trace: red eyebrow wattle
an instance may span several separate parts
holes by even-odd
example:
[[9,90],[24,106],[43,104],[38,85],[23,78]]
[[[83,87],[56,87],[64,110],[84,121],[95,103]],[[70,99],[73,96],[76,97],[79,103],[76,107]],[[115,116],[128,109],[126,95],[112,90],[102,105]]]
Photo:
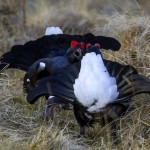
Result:
[[92,45],[89,43],[87,44],[86,45],[86,49],[90,48],[88,47]]
[[76,48],[78,44],[78,42],[74,40],[72,41],[71,42],[71,46],[72,48]]

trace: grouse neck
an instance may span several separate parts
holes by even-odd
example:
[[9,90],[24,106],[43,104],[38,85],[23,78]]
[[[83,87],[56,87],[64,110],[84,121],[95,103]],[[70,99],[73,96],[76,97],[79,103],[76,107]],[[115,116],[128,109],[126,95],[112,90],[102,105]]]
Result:
[[96,46],[91,46],[87,51],[87,53],[85,55],[88,53],[92,53],[93,51],[96,55],[100,54],[101,55],[100,49]]

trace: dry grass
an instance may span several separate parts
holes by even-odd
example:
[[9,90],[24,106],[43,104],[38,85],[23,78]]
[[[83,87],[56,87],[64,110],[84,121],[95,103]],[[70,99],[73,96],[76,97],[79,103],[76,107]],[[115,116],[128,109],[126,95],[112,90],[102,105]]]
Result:
[[[28,0],[16,1],[18,0],[4,0],[0,2],[0,54],[1,54],[9,50],[12,45],[24,43],[29,40],[43,36],[45,27],[54,25],[59,26],[63,29],[65,33],[75,34],[81,34],[89,32],[92,32],[97,35],[103,35],[115,37],[121,42],[122,46],[121,50],[119,52],[103,51],[104,56],[108,59],[115,60],[123,64],[130,64],[137,68],[140,73],[150,78],[150,15],[150,4],[148,0],[131,1],[107,0],[108,1],[88,0],[84,1],[78,0],[65,0],[56,2],[53,0],[37,0],[36,3]],[[110,137],[109,126],[102,128],[101,129],[97,123],[94,129],[90,129],[85,138],[79,139],[75,137],[78,133],[78,128],[72,113],[71,111],[57,110],[55,121],[46,125],[39,117],[42,112],[44,104],[44,100],[42,99],[35,105],[30,105],[26,103],[25,96],[22,91],[22,81],[24,73],[20,71],[16,71],[8,70],[1,74],[0,75],[0,150],[7,150],[12,149],[21,150],[26,149],[30,150],[65,149],[73,150],[78,149],[126,149],[137,149],[148,150],[150,147],[150,97],[144,94],[134,97],[132,104],[132,110],[124,118],[118,119],[118,124],[121,128],[116,131],[120,140],[118,145],[112,146]]]

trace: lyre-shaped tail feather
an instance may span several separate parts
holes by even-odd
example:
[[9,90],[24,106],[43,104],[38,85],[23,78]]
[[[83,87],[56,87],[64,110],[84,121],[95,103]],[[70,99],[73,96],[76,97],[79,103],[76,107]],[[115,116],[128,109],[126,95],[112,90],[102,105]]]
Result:
[[150,93],[150,80],[144,76],[140,75],[135,68],[129,65],[122,65],[116,62],[106,60],[105,63],[110,74],[112,76],[116,78],[117,86],[118,87],[119,95],[116,101],[125,101],[138,94],[143,93]]
[[134,74],[127,77],[124,77],[124,81],[123,79],[122,82],[119,84],[123,86],[117,88],[121,89],[120,90],[120,93],[118,99],[116,100],[121,101],[123,101],[132,97],[138,94],[145,93],[146,93],[150,94],[150,80],[144,76],[143,76],[139,74]]
[[8,68],[9,66],[9,64],[7,63],[1,63],[0,61],[0,73],[4,70]]

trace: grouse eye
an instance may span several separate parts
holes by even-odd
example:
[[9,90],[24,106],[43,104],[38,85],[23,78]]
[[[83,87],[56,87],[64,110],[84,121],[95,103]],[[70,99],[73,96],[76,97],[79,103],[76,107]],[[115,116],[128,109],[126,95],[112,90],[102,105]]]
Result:
[[87,44],[86,45],[86,49],[87,49],[92,45],[89,43]]
[[78,44],[78,42],[74,40],[74,41],[71,42],[71,47],[73,48],[77,48]]
[[98,43],[96,43],[95,46],[98,46],[96,47],[100,48],[100,44]]
[[85,44],[86,43],[82,42],[81,41],[80,46],[83,50],[85,45]]

